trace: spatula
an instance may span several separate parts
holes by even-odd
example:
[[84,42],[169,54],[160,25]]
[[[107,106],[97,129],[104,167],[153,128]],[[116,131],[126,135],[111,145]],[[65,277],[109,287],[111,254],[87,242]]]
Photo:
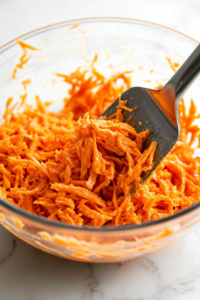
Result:
[[[154,158],[154,163],[151,170],[142,175],[142,180],[140,185],[145,182],[162,160],[174,146],[178,139],[180,131],[180,126],[178,112],[178,105],[181,98],[186,91],[200,72],[200,44],[166,84],[163,88],[156,90],[138,87],[133,87],[124,92],[121,96],[121,100],[127,100],[126,107],[135,109],[131,112],[123,111],[124,122],[132,126],[139,132],[149,129],[150,134],[144,144],[144,150],[149,147],[151,141],[157,141],[157,147]],[[101,116],[106,116],[107,118],[116,112],[119,102],[118,98],[114,103],[105,110]]]

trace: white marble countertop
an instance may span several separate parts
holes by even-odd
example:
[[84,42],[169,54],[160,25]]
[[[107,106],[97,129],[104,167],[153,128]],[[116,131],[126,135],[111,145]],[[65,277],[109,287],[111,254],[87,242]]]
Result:
[[[51,256],[32,247],[17,238],[0,226],[0,300],[113,300],[195,300],[200,299],[200,225],[192,233],[165,250],[151,256],[126,262],[122,265],[118,264],[93,264],[74,262]],[[139,0],[103,0],[99,1],[89,0],[0,0],[0,46],[5,43],[27,32],[46,25],[70,19],[99,16],[113,16],[126,17],[147,20],[167,26],[182,32],[200,41],[200,0],[194,0]]]

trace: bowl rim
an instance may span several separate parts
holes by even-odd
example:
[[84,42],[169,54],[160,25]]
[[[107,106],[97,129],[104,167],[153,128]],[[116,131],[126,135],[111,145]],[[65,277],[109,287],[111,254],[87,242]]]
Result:
[[[98,228],[90,226],[77,226],[62,222],[50,220],[39,216],[29,212],[14,205],[8,202],[1,197],[0,198],[0,205],[6,209],[22,217],[38,223],[52,227],[56,227],[59,229],[78,230],[84,232],[111,232],[126,231],[142,229],[164,224],[164,223],[178,219],[194,211],[198,208],[200,208],[200,201],[172,215],[157,220],[149,221],[139,224],[132,224],[120,226],[105,226]],[[0,55],[2,52],[1,50],[7,50],[9,46],[16,42],[16,40],[28,37],[33,34],[38,33],[44,30],[48,30],[55,27],[65,25],[70,25],[72,26],[78,24],[88,23],[101,21],[122,22],[128,23],[129,22],[139,24],[149,25],[149,26],[165,30],[199,44],[199,42],[193,38],[176,30],[170,28],[153,22],[145,21],[138,19],[127,18],[119,17],[94,17],[90,18],[86,18],[74,19],[66,21],[60,22],[45,26],[29,32],[20,36],[1,46],[0,47]]]

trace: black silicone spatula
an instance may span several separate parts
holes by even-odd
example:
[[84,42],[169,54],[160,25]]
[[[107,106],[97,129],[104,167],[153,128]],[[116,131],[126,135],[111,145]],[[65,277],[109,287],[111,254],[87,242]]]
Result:
[[[146,180],[159,164],[162,160],[173,147],[175,144],[179,136],[180,130],[178,111],[178,105],[180,100],[183,95],[200,72],[200,44],[162,89],[158,90],[154,90],[138,87],[134,87],[129,89],[121,95],[121,100],[127,101],[126,106],[130,108],[138,108],[130,112],[124,111],[124,121],[135,128],[137,132],[143,131],[149,129],[150,133],[149,137],[145,142],[144,149],[148,148],[151,142],[152,141],[156,141],[158,146],[154,158],[154,164],[151,170],[143,175],[142,182]],[[118,98],[101,116],[109,117],[116,112],[119,101]]]

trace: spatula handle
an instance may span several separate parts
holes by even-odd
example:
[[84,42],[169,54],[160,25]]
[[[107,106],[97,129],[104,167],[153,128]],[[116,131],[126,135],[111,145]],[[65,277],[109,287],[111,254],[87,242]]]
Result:
[[176,101],[178,102],[197,76],[199,75],[200,71],[200,45],[198,45],[194,51],[177,71],[174,75],[167,83],[165,86],[172,86],[175,92]]

